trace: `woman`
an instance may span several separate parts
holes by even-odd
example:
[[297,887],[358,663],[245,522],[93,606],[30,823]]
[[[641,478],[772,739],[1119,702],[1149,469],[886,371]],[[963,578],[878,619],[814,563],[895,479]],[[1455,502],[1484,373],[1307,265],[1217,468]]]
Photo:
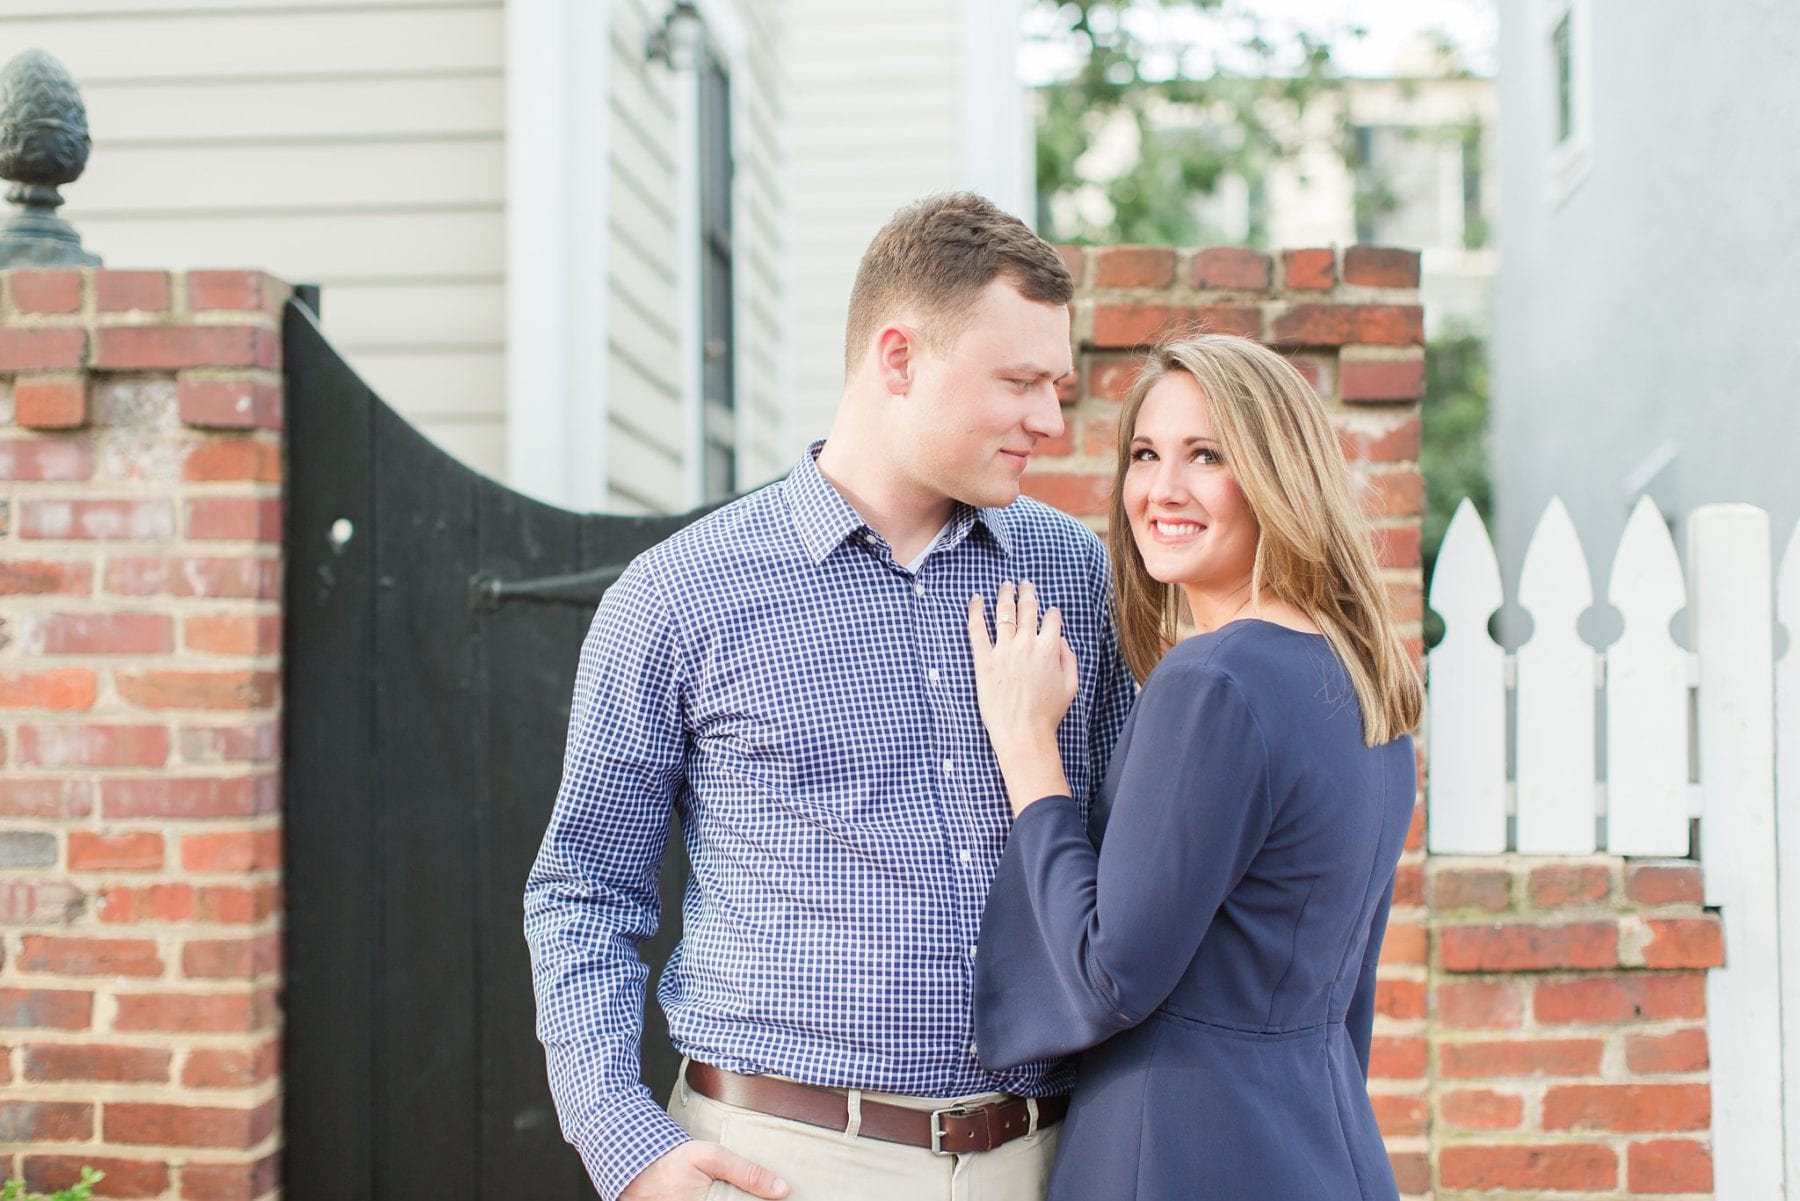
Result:
[[[1049,1190],[1051,1201],[1138,1201],[1394,1199],[1397,1190],[1365,1089],[1378,953],[1416,791],[1410,730],[1420,716],[1422,689],[1388,613],[1367,530],[1332,427],[1311,387],[1283,358],[1246,339],[1205,334],[1161,347],[1126,398],[1110,532],[1121,648],[1144,686],[1119,743],[1101,795],[1086,820],[1063,779],[1054,739],[1077,679],[1053,609],[1039,622],[1031,585],[1000,591],[991,641],[981,597],[969,606],[979,701],[1017,818],[983,918],[975,977],[977,1047],[989,1068],[1084,1051]],[[1178,599],[1184,599],[1198,635],[1176,642]]]

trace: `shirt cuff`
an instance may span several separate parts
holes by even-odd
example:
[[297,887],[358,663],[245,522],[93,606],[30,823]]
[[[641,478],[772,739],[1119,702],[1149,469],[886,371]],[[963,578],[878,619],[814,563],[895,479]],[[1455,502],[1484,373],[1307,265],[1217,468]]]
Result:
[[595,1112],[576,1144],[590,1177],[605,1201],[616,1201],[619,1195],[651,1163],[691,1137],[651,1096],[648,1089],[638,1085],[629,1094]]

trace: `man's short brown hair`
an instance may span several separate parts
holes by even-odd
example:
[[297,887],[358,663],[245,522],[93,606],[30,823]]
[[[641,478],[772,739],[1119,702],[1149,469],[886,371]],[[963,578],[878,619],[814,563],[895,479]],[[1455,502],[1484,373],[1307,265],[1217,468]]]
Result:
[[911,313],[921,322],[921,336],[936,349],[953,342],[980,293],[996,278],[1005,277],[1025,298],[1043,303],[1068,304],[1073,296],[1073,281],[1060,253],[1018,219],[975,193],[959,192],[928,197],[902,208],[874,238],[861,261],[850,297],[846,337],[846,372],[853,372],[875,330],[901,313]]

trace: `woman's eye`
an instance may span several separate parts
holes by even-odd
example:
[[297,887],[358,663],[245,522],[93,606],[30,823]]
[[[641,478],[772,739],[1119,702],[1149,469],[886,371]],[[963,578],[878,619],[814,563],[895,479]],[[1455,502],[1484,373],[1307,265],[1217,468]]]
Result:
[[1131,452],[1131,460],[1135,462],[1148,462],[1155,460],[1155,455],[1153,451],[1147,448],[1138,448]]
[[1198,448],[1194,454],[1195,461],[1204,465],[1214,465],[1223,461],[1216,450],[1205,448]]

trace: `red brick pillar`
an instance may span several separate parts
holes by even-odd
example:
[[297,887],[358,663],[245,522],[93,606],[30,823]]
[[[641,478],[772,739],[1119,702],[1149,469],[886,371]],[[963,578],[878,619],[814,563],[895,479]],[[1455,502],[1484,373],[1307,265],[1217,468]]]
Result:
[[[1066,431],[1057,445],[1042,445],[1024,484],[1027,492],[1103,528],[1116,460],[1119,407],[1146,347],[1172,331],[1194,328],[1257,337],[1290,355],[1326,403],[1363,491],[1365,509],[1376,521],[1390,600],[1417,652],[1422,614],[1420,531],[1423,491],[1417,464],[1424,377],[1422,313],[1417,300],[1418,252],[1366,246],[1293,250],[1274,256],[1235,247],[1192,250],[1128,246],[1096,249],[1064,248],[1077,283],[1075,320],[1078,378],[1064,389]],[[1421,806],[1401,866],[1380,976],[1371,1090],[1404,1195],[1430,1194],[1426,941]]]
[[84,1163],[107,1171],[100,1196],[247,1201],[275,1192],[279,1133],[280,844],[278,774],[281,535],[280,316],[287,286],[255,272],[11,270],[0,285],[0,751],[0,1170],[44,1191],[69,1184]]
[[1711,1197],[1712,1190],[1705,970],[1723,962],[1719,918],[1703,909],[1700,869],[1689,861],[1633,861],[1607,856],[1563,860],[1510,857],[1434,858],[1429,865],[1433,958],[1434,1148],[1440,1197],[1540,1194]]

